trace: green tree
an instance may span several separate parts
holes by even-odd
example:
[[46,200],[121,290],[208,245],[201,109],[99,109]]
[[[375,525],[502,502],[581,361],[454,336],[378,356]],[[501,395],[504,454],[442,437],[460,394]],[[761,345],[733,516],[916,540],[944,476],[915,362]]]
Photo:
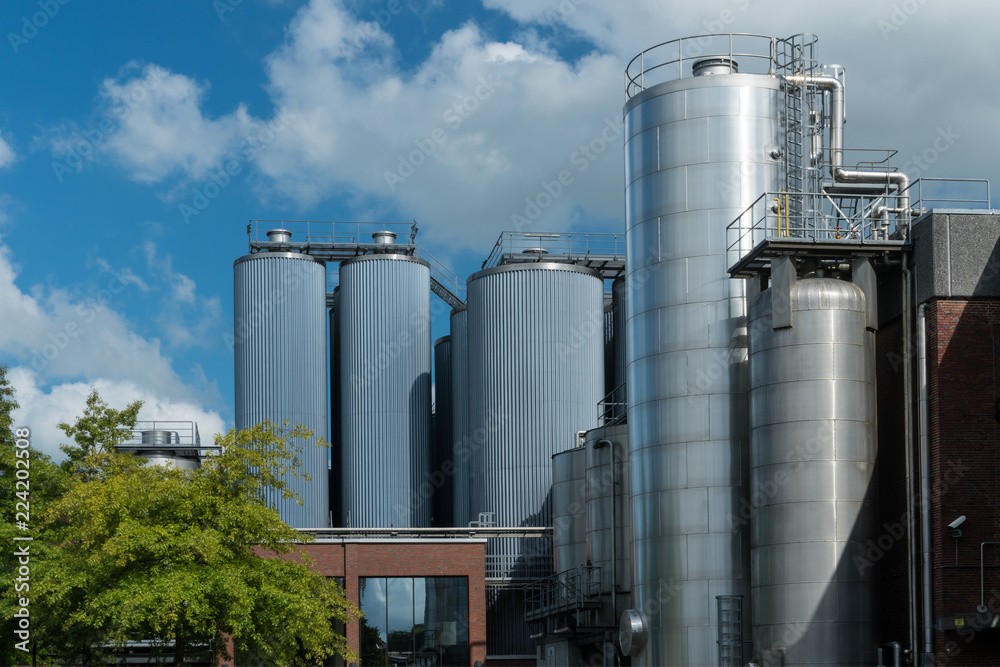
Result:
[[[265,422],[250,429],[215,436],[222,454],[207,457],[201,468],[192,472],[151,465],[131,455],[116,453],[106,446],[135,415],[130,408],[115,414],[93,393],[84,416],[66,430],[81,450],[65,495],[45,511],[44,523],[57,533],[57,552],[38,570],[36,599],[45,610],[42,632],[59,656],[78,663],[99,663],[134,639],[148,640],[172,655],[174,665],[200,652],[231,660],[225,649],[227,637],[268,664],[301,664],[301,659],[317,664],[334,653],[356,660],[330,621],[345,621],[359,614],[334,582],[311,571],[312,562],[295,544],[311,539],[286,525],[262,500],[264,487],[278,488],[287,499],[297,497],[285,482],[287,475],[298,476],[300,441],[312,435],[307,429]],[[262,557],[266,551],[286,557]]]
[[[64,493],[68,480],[67,474],[47,456],[32,447],[17,448],[12,413],[19,406],[14,399],[15,391],[7,378],[7,367],[0,364],[0,546],[0,571],[11,574],[0,592],[0,633],[5,638],[0,644],[0,664],[51,663],[44,652],[39,656],[33,627],[41,612],[34,599],[31,573],[23,581],[11,580],[17,577],[22,558],[27,559],[29,570],[50,555],[52,549],[47,543],[52,531],[38,531],[38,516],[45,508]],[[14,632],[20,628],[21,617],[14,617],[23,609],[27,610],[30,636],[29,653],[16,649],[20,639]],[[28,530],[17,525],[17,513],[26,509]],[[15,537],[31,537],[32,541],[14,540]],[[22,599],[29,601],[27,607],[20,604]],[[26,551],[26,556],[15,553]]]
[[57,426],[74,440],[74,445],[60,445],[60,449],[68,456],[62,465],[66,471],[74,469],[87,455],[98,452],[113,452],[116,446],[130,438],[137,420],[138,413],[142,406],[142,401],[134,401],[122,410],[111,408],[99,395],[96,389],[92,388],[87,400],[83,415],[72,424],[61,422]]

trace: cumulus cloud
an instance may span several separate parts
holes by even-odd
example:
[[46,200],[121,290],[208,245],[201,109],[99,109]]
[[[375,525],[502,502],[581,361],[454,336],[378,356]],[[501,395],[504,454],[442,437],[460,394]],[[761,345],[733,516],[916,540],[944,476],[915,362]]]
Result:
[[196,282],[188,276],[174,270],[171,255],[159,256],[155,242],[148,241],[143,245],[148,267],[151,271],[166,288],[155,320],[171,346],[176,348],[211,347],[221,340],[223,315],[221,302],[218,296],[205,297],[198,294]]
[[212,435],[225,431],[226,425],[217,412],[207,410],[195,401],[169,399],[142,385],[128,380],[111,380],[99,377],[91,382],[72,382],[59,384],[46,388],[42,386],[40,374],[29,367],[19,366],[9,369],[8,378],[16,391],[15,398],[21,407],[12,414],[16,426],[29,426],[32,430],[32,443],[34,447],[58,460],[66,458],[59,449],[59,444],[69,444],[69,440],[57,426],[61,422],[71,423],[82,414],[91,389],[95,389],[110,406],[119,409],[136,400],[144,401],[138,416],[139,420],[192,421],[197,423],[203,444],[213,444]]
[[18,285],[19,270],[8,247],[0,244],[0,313],[0,347],[12,364],[12,376],[22,409],[17,418],[47,434],[42,443],[36,443],[44,452],[56,454],[59,441],[54,424],[69,420],[79,413],[91,384],[110,393],[105,397],[115,404],[143,398],[148,404],[143,419],[202,419],[212,428],[221,428],[222,417],[207,406],[218,405],[220,399],[215,385],[207,382],[202,374],[195,384],[186,381],[173,370],[171,358],[163,352],[159,339],[141,336],[116,309],[125,289],[150,289],[146,283],[129,269],[116,269],[103,260],[94,260],[101,270],[89,290],[78,291],[34,285],[25,290]]
[[[1000,126],[992,122],[1000,90],[983,85],[980,69],[967,64],[1000,60],[1000,45],[987,33],[951,44],[947,52],[915,46],[934,43],[941,31],[985,31],[1000,14],[1000,6],[912,3],[913,11],[856,0],[844,0],[836,9],[802,4],[792,11],[780,0],[711,0],[700,3],[637,0],[625,6],[579,0],[482,0],[485,7],[505,13],[521,25],[511,37],[499,40],[473,21],[440,35],[422,63],[402,63],[388,24],[372,19],[370,2],[350,11],[342,0],[313,0],[300,9],[287,28],[285,39],[264,61],[268,93],[277,112],[270,118],[253,118],[239,102],[231,112],[213,117],[204,110],[210,84],[154,65],[131,68],[101,84],[100,95],[107,107],[125,109],[120,128],[102,149],[144,182],[178,186],[169,179],[202,179],[231,155],[241,158],[250,136],[251,183],[262,199],[309,209],[329,200],[347,201],[353,216],[422,221],[425,239],[479,249],[502,229],[621,231],[623,176],[621,120],[625,64],[642,49],[679,36],[719,32],[752,32],[785,36],[811,29],[821,33],[818,58],[848,67],[848,146],[900,149],[894,166],[902,166],[931,147],[941,129],[962,137],[916,175],[988,175],[995,169],[991,155],[978,147],[1000,141]],[[568,38],[576,39],[572,57],[559,55]]]

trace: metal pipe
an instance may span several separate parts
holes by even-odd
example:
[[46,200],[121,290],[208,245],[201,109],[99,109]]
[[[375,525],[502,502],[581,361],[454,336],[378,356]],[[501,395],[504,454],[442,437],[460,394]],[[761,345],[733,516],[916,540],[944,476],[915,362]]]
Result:
[[830,173],[835,182],[846,183],[867,183],[895,185],[900,199],[900,208],[909,209],[909,195],[905,193],[910,184],[908,177],[901,172],[848,170],[843,167],[845,111],[846,107],[844,86],[840,80],[833,76],[804,74],[800,73],[789,76],[789,80],[797,85],[810,84],[830,93],[831,108],[830,113],[830,152],[831,156]]
[[921,514],[922,568],[923,599],[922,606],[924,661],[932,657],[932,585],[930,531],[930,450],[929,427],[929,399],[927,381],[927,359],[925,325],[927,304],[920,304],[918,313],[917,330],[919,403],[921,488],[920,494]]
[[984,564],[984,548],[988,545],[1000,545],[1000,542],[982,542],[980,548],[980,559],[981,581],[981,601],[977,609],[980,613],[984,613],[988,611],[988,607],[985,603]]
[[904,437],[905,459],[907,528],[907,574],[909,625],[909,648],[912,656],[917,654],[917,594],[915,553],[917,548],[914,528],[916,511],[913,487],[913,461],[914,445],[912,423],[912,404],[913,400],[911,367],[912,357],[910,332],[911,324],[912,274],[907,265],[908,258],[904,257],[901,263],[903,279],[903,291],[902,298],[903,320],[902,342],[903,348]]
[[612,617],[617,619],[617,554],[616,497],[617,492],[616,487],[616,460],[614,443],[606,439],[602,439],[595,442],[595,448],[609,447],[610,452],[611,470],[611,563],[611,568],[612,584],[611,588],[612,602]]

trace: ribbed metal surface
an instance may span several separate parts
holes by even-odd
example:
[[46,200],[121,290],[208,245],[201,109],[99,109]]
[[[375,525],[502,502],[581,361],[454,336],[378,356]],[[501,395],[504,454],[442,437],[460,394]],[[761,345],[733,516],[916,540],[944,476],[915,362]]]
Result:
[[784,649],[786,665],[871,665],[876,652],[875,581],[866,553],[876,522],[874,466],[876,454],[876,403],[873,334],[865,330],[865,297],[860,288],[846,281],[812,278],[795,282],[791,295],[792,327],[773,330],[771,324],[772,289],[764,292],[750,305],[750,349],[751,503],[736,516],[741,520],[751,517],[754,649]]
[[453,476],[445,473],[452,471],[453,460],[452,411],[453,399],[450,337],[446,336],[435,341],[433,350],[435,399],[434,445],[431,466],[431,482],[434,487],[432,526],[445,527],[452,525],[453,485]]
[[624,278],[619,278],[614,281],[612,286],[613,300],[612,312],[614,333],[614,345],[613,349],[614,359],[613,367],[614,371],[613,388],[621,387],[626,381],[626,370],[627,366],[626,345],[627,338],[625,330],[626,314],[626,282]]
[[330,359],[331,365],[330,377],[331,415],[332,422],[330,432],[331,452],[330,450],[330,514],[332,527],[343,527],[343,519],[342,454],[340,420],[341,411],[340,392],[340,348],[338,316],[339,286],[333,290],[333,302],[329,314]]
[[779,114],[783,101],[778,78],[752,74],[716,74],[670,81],[645,89],[625,104],[625,178],[627,261],[627,352],[628,412],[633,528],[633,605],[644,612],[651,639],[634,665],[717,665],[718,620],[715,601],[716,595],[749,595],[749,536],[745,527],[732,528],[725,518],[747,493],[745,298],[743,282],[727,277],[727,226],[762,193],[783,183],[780,159],[770,157],[770,149],[781,145]]
[[287,418],[290,427],[300,423],[314,432],[314,438],[302,443],[301,470],[313,478],[309,481],[288,477],[287,482],[301,497],[305,504],[301,506],[272,492],[267,495],[267,502],[278,510],[283,520],[295,528],[319,528],[328,526],[329,506],[328,449],[315,447],[316,437],[327,438],[327,361],[325,293],[325,266],[311,257],[292,253],[259,253],[239,258],[234,262],[235,358],[235,424],[237,429],[247,428],[265,419],[280,423]]
[[578,447],[552,455],[552,470],[553,564],[555,573],[587,565],[587,515],[586,448]]
[[[499,526],[551,526],[551,455],[575,445],[575,432],[597,426],[597,405],[604,389],[603,344],[603,284],[597,272],[570,265],[542,263],[496,267],[472,275],[468,283],[468,301],[470,426],[473,436],[483,435],[485,511],[493,512]],[[503,573],[531,567],[533,561],[550,557],[547,548],[528,545],[507,554],[495,551],[501,547],[493,541],[487,545],[487,555],[498,558]]]
[[433,486],[430,476],[431,445],[430,420],[431,361],[429,268],[425,262],[401,255],[367,255],[341,263],[338,306],[341,359],[341,431],[343,458],[344,515],[351,527],[429,527],[432,510]]
[[[630,587],[631,574],[630,559],[630,523],[627,426],[623,424],[589,431],[586,436],[586,486],[587,556],[593,565],[601,568],[601,593],[611,593],[613,581],[617,580],[619,592],[627,592]],[[613,445],[600,447],[596,445],[601,440],[609,440]],[[618,623],[618,616],[614,615],[608,620],[613,625]],[[618,564],[612,568],[612,551]],[[612,539],[617,540],[613,547]]]
[[452,454],[455,470],[452,480],[452,493],[453,497],[452,510],[453,525],[459,527],[467,526],[470,521],[476,519],[470,513],[474,491],[481,492],[481,486],[474,490],[471,485],[473,464],[477,454],[470,446],[469,411],[469,396],[467,316],[468,312],[464,305],[453,310],[450,317],[451,360],[452,378]]

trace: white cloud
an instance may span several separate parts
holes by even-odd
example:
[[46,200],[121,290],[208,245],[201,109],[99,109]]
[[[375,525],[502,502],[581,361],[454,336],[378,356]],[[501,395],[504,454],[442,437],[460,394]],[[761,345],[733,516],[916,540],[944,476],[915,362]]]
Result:
[[[820,32],[819,59],[848,66],[848,147],[899,148],[897,167],[933,144],[939,129],[952,126],[961,139],[923,175],[990,175],[995,168],[991,153],[979,147],[1000,143],[1000,127],[991,120],[1000,101],[1000,89],[985,84],[978,63],[1000,61],[1000,46],[988,31],[1000,14],[1000,5],[917,3],[913,12],[860,0],[844,0],[831,12],[827,6],[796,4],[793,12],[780,0],[715,0],[693,3],[636,0],[626,5],[575,0],[483,0],[521,23],[515,40],[495,40],[472,21],[439,37],[424,62],[401,64],[394,39],[371,12],[376,2],[348,12],[342,0],[311,0],[288,25],[285,42],[264,60],[269,92],[282,128],[253,150],[251,182],[262,199],[309,208],[334,198],[348,201],[354,217],[419,219],[427,240],[481,248],[520,216],[535,229],[561,230],[601,224],[606,231],[620,231],[623,206],[621,120],[625,64],[642,49],[679,36],[728,31],[786,35],[810,29]],[[100,94],[109,106],[129,109],[105,150],[143,182],[159,183],[172,178],[201,179],[229,155],[240,155],[242,142],[267,130],[267,119],[250,117],[244,106],[214,118],[204,112],[208,84],[152,65],[104,82]],[[557,54],[569,37],[585,54],[568,61]],[[942,34],[966,34],[943,51],[924,46],[939,42]]]
[[142,338],[116,309],[124,290],[145,285],[130,269],[115,270],[108,265],[97,277],[92,288],[84,293],[35,285],[26,290],[18,286],[19,268],[15,265],[10,249],[0,243],[0,313],[0,348],[17,374],[18,400],[25,411],[18,418],[29,419],[50,429],[44,451],[55,454],[58,441],[53,435],[56,422],[69,420],[80,411],[61,414],[81,396],[85,398],[90,384],[118,393],[104,397],[121,403],[142,398],[148,403],[148,419],[197,419],[181,413],[203,414],[212,428],[223,421],[218,413],[200,405],[219,405],[220,398],[214,384],[208,382],[198,368],[193,369],[195,383],[186,382],[173,370],[171,358],[162,352],[159,339]]
[[59,450],[59,444],[69,444],[69,440],[56,425],[61,422],[73,423],[83,412],[89,392],[93,387],[112,408],[121,409],[133,401],[142,400],[143,404],[138,416],[139,420],[162,420],[195,421],[198,425],[203,444],[213,444],[212,435],[226,430],[226,425],[217,412],[207,410],[196,402],[168,398],[129,380],[111,380],[99,377],[89,382],[71,382],[44,388],[39,384],[41,379],[37,371],[19,365],[9,370],[7,377],[16,390],[15,399],[21,407],[12,414],[16,426],[29,426],[32,430],[32,443],[34,447],[58,460],[66,458]]
[[156,244],[148,240],[143,247],[148,265],[153,275],[169,289],[162,299],[156,321],[171,346],[177,348],[200,347],[211,347],[222,339],[221,323],[223,319],[222,306],[218,296],[206,297],[198,295],[196,282],[188,276],[174,270],[171,255],[159,256]]
[[7,141],[3,137],[1,132],[0,135],[0,169],[12,165],[16,160],[16,156],[14,150]]

